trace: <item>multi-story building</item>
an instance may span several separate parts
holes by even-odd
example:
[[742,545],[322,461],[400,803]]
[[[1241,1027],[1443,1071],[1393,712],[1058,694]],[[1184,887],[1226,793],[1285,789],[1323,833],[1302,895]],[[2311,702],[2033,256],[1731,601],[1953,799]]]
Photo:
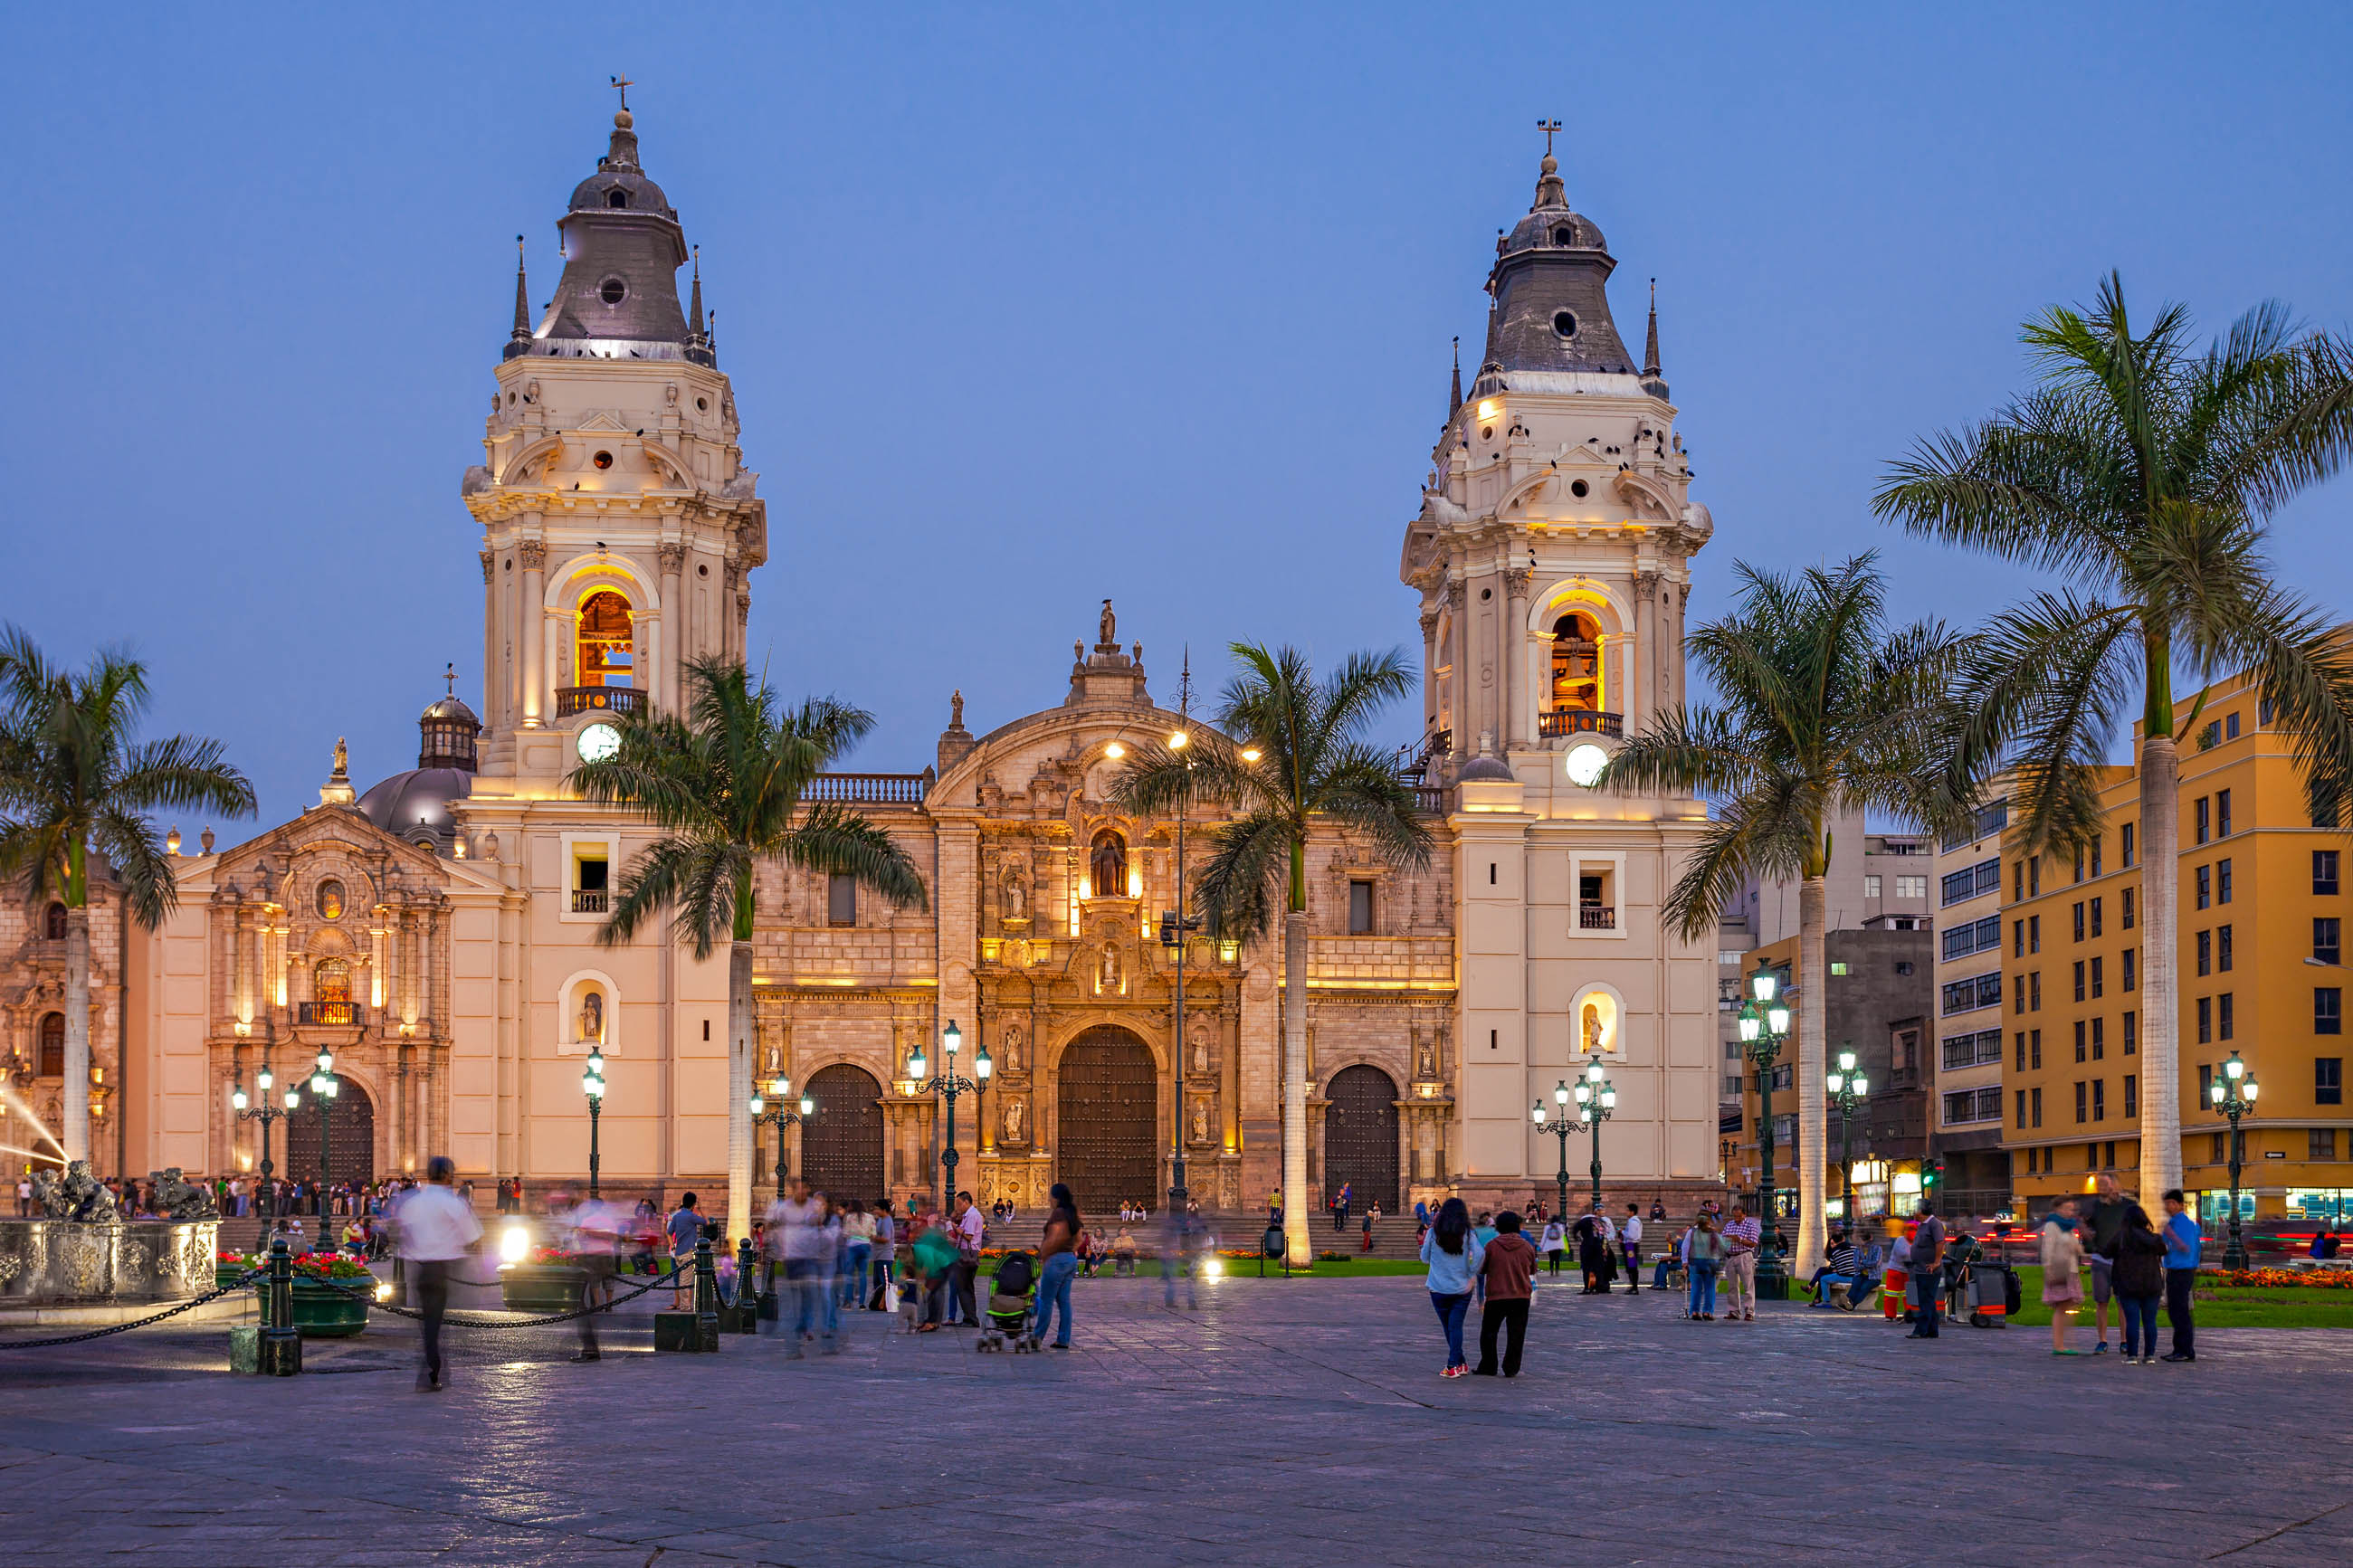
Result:
[[2004,856],[2005,1145],[2013,1158],[2013,1185],[2031,1212],[2112,1171],[2131,1190],[2141,1167],[2138,1121],[2145,1093],[2179,1095],[2185,1183],[2209,1220],[2227,1212],[2229,1125],[2210,1105],[2207,1088],[2234,1053],[2262,1085],[2255,1113],[2243,1120],[2242,1214],[2334,1217],[2353,1199],[2353,1121],[2343,1100],[2347,834],[2342,821],[2314,820],[2291,742],[2272,728],[2267,706],[2251,679],[2233,675],[2182,704],[2205,718],[2180,756],[2177,865],[2179,1072],[2173,1085],[2150,1084],[2141,1071],[2139,793],[2133,768],[2108,768],[2100,783],[2104,826],[2098,842],[2078,858]]
[[1955,1213],[1999,1214],[2009,1209],[2011,1192],[2008,1156],[2002,1147],[2003,1015],[2001,880],[2002,836],[2010,816],[2005,795],[1979,810],[1969,835],[1946,839],[1933,861],[1937,910],[1934,1001],[1936,1042],[1926,1063],[1933,1113],[1930,1143],[1922,1152],[1943,1163],[1946,1203]]
[[1862,916],[1856,923],[1862,929],[1913,931],[1931,929],[1933,906],[1931,897],[1935,857],[1932,841],[1927,835],[1873,833],[1863,837]]

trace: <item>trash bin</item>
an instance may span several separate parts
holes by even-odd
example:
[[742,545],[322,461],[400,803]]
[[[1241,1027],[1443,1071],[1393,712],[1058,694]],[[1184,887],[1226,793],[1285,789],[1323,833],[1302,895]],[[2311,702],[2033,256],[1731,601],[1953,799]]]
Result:
[[2018,1298],[2020,1287],[2016,1271],[2008,1264],[1980,1260],[1971,1265],[1967,1289],[1968,1321],[1975,1328],[2007,1328],[2008,1319]]

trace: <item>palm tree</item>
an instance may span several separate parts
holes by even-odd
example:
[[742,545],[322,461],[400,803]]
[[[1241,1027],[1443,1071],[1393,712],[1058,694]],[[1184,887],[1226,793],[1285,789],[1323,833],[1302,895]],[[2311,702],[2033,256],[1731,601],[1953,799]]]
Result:
[[65,905],[67,981],[63,1145],[67,1160],[90,1159],[90,890],[92,851],[110,868],[130,916],[150,931],[176,907],[177,889],[170,857],[145,812],[163,808],[207,809],[228,818],[244,818],[255,810],[255,793],[240,772],[223,762],[221,742],[184,735],[134,744],[133,732],[151,699],[143,664],[117,650],[102,650],[78,674],[51,664],[24,629],[0,627],[0,881],[18,883],[35,907],[53,900]]
[[1382,707],[1410,693],[1413,678],[1399,651],[1356,654],[1319,682],[1304,653],[1238,642],[1230,647],[1240,668],[1222,694],[1215,732],[1181,752],[1155,742],[1142,744],[1113,788],[1113,804],[1136,815],[1162,815],[1199,799],[1238,814],[1212,833],[1213,849],[1197,881],[1197,893],[1214,936],[1226,941],[1250,941],[1268,931],[1278,896],[1284,906],[1283,1096],[1282,1202],[1286,1252],[1299,1265],[1312,1260],[1306,1188],[1306,847],[1312,823],[1319,817],[1362,835],[1389,864],[1418,868],[1429,863],[1430,837],[1417,817],[1415,791],[1393,757],[1364,739]]
[[581,763],[570,775],[570,785],[587,800],[631,808],[665,835],[628,861],[598,940],[608,946],[628,942],[662,910],[670,910],[673,936],[704,962],[723,937],[729,940],[729,1239],[749,1235],[753,1149],[747,1106],[752,1088],[754,880],[758,865],[772,860],[815,872],[848,875],[902,907],[927,908],[925,887],[912,858],[876,823],[834,802],[803,805],[802,797],[813,779],[872,728],[871,714],[828,699],[810,700],[787,713],[765,683],[754,685],[740,664],[705,657],[687,665],[691,701],[685,715],[641,710],[621,723],[619,748],[607,760]]
[[2058,572],[2071,585],[2035,595],[1995,622],[1969,680],[1979,711],[1965,733],[1957,764],[1982,773],[1989,758],[2007,757],[2016,767],[2014,847],[2021,853],[2068,852],[2095,841],[2101,824],[2094,776],[2138,689],[2143,919],[2141,1162],[2144,1203],[2180,1183],[2176,953],[2177,745],[2198,721],[2175,712],[2176,673],[2202,681],[2225,669],[2252,669],[2302,765],[2316,809],[2353,799],[2353,655],[2326,616],[2275,584],[2262,553],[2267,521],[2286,500],[2342,468],[2353,447],[2353,353],[2344,341],[2298,330],[2276,302],[2251,309],[2221,341],[2197,351],[2185,309],[2169,304],[2137,335],[2128,317],[2120,277],[2111,273],[2089,312],[2055,307],[2022,330],[2042,374],[2035,389],[1983,424],[1929,438],[1891,468],[1875,497],[1876,512],[1910,531]]
[[1825,879],[1835,850],[1831,825],[1842,816],[1879,813],[1938,830],[1967,820],[1966,792],[1953,789],[1947,766],[1957,715],[1950,694],[1968,643],[1936,622],[1921,622],[1890,632],[1885,621],[1885,581],[1868,553],[1792,577],[1736,564],[1741,597],[1732,616],[1696,629],[1686,643],[1717,695],[1716,706],[1666,710],[1614,752],[1600,783],[1623,793],[1703,795],[1715,807],[1697,846],[1662,905],[1662,920],[1689,942],[1704,939],[1747,881],[1760,877],[1799,880],[1799,967],[1808,994],[1799,999],[1797,1067],[1799,1221],[1794,1269],[1810,1274],[1820,1259],[1824,1237],[1827,992]]

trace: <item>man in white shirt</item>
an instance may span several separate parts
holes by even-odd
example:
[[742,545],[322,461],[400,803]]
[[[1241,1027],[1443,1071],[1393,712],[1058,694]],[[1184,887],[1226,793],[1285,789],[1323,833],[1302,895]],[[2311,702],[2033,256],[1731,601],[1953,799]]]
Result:
[[412,1267],[407,1270],[423,1313],[423,1364],[415,1385],[419,1392],[441,1392],[443,1385],[439,1334],[447,1307],[449,1273],[456,1262],[469,1256],[483,1231],[470,1207],[450,1187],[455,1163],[446,1156],[434,1156],[428,1163],[427,1183],[405,1195],[394,1214],[400,1255]]
[[1639,1205],[1630,1202],[1627,1205],[1627,1214],[1619,1232],[1629,1284],[1629,1294],[1639,1293],[1640,1265],[1639,1247],[1643,1232],[1643,1226]]
[[969,1192],[956,1193],[955,1215],[949,1228],[957,1248],[957,1258],[950,1272],[953,1310],[960,1313],[965,1326],[976,1326],[976,1279],[985,1236],[983,1218]]

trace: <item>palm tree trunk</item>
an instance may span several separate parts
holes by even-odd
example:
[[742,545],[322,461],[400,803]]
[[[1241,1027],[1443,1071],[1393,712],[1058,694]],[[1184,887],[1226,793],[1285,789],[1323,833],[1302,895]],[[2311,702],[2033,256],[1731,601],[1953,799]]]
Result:
[[1308,1267],[1313,1260],[1307,1192],[1306,1121],[1306,1088],[1307,916],[1303,910],[1287,910],[1284,922],[1285,993],[1283,1005],[1282,1080],[1283,1133],[1282,1197],[1285,1250],[1293,1267]]
[[[1799,1228],[1790,1276],[1796,1279],[1810,1279],[1823,1258],[1826,1118],[1825,1086],[1829,968],[1826,957],[1826,881],[1822,876],[1809,876],[1800,882],[1799,972],[1803,974],[1805,990],[1799,1011],[1797,1078],[1798,1109],[1794,1150],[1799,1190]],[[1776,1217],[1768,1215],[1762,1221],[1769,1228]]]
[[728,1074],[728,1198],[726,1236],[731,1246],[750,1235],[752,1219],[753,1131],[748,1117],[753,1077],[754,946],[747,939],[732,942],[729,963],[728,1028],[730,1049]]
[[2140,1183],[2142,1204],[2156,1214],[2161,1194],[2182,1184],[2177,978],[2178,869],[2178,784],[2176,744],[2168,729],[2146,731],[2142,745],[2140,781],[2141,899]]
[[86,904],[69,904],[66,940],[66,994],[62,1139],[68,1161],[89,1161],[91,1157],[90,1119],[90,970],[89,911]]

